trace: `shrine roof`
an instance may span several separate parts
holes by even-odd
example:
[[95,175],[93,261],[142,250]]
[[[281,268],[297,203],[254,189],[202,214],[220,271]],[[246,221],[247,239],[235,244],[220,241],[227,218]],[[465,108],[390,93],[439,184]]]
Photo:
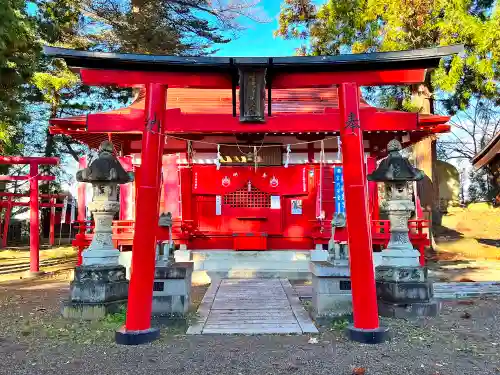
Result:
[[500,132],[498,132],[483,149],[480,150],[477,154],[472,160],[472,165],[473,163],[474,168],[479,169],[491,163],[495,158],[500,157]]
[[266,68],[278,72],[316,72],[343,71],[423,69],[437,67],[441,58],[463,52],[463,46],[459,45],[448,46],[404,51],[383,52],[359,54],[350,54],[331,56],[301,56],[279,57],[208,57],[131,54],[84,51],[44,46],[44,54],[50,57],[64,58],[69,66],[79,68],[132,70],[147,71],[157,71],[212,72],[235,70],[240,66],[260,68]]

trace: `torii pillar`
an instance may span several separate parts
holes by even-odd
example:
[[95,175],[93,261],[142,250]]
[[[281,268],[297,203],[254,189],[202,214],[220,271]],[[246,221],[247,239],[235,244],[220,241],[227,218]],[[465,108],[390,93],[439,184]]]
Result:
[[136,345],[153,341],[159,337],[159,329],[151,327],[152,300],[156,252],[156,235],[159,217],[159,209],[161,169],[164,144],[164,120],[167,87],[161,84],[150,83],[146,85],[145,124],[142,137],[141,172],[138,181],[136,204],[136,216],[132,255],[131,274],[129,288],[128,303],[125,326],[116,332],[115,339],[118,344],[131,345]]
[[348,327],[347,332],[350,340],[366,343],[379,343],[385,341],[388,336],[388,329],[379,326],[378,310],[374,270],[373,264],[371,230],[368,204],[368,185],[365,170],[363,136],[359,113],[359,90],[356,83],[341,83],[338,88],[340,114],[341,118],[340,133],[343,150],[343,165],[346,211],[346,218],[348,237],[353,306],[354,324]]

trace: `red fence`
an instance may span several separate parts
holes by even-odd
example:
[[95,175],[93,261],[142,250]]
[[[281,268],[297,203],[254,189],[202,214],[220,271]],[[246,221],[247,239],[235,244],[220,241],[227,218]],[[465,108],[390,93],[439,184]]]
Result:
[[[430,245],[430,241],[426,231],[429,227],[429,220],[409,220],[409,235],[412,245],[420,251],[420,264],[424,266],[425,262],[424,253],[425,247]],[[115,247],[121,249],[125,246],[132,246],[134,231],[134,220],[115,220],[112,227],[113,237],[113,242]],[[93,236],[93,222],[89,221],[76,221],[74,224],[78,231],[72,244],[79,249],[78,264],[81,264],[81,253],[83,249],[89,246]],[[378,245],[384,248],[388,245],[390,238],[390,224],[389,220],[372,220],[372,241],[374,245]],[[174,219],[172,230],[175,238],[180,238],[186,240],[191,236],[196,235],[192,221],[188,220],[183,221]],[[317,243],[323,243],[329,241],[331,234],[331,223],[326,221],[322,221],[317,224],[314,236]],[[169,240],[169,233],[167,228],[158,226],[157,239],[164,241]],[[336,233],[336,240],[347,240],[345,229],[340,231],[340,239]]]

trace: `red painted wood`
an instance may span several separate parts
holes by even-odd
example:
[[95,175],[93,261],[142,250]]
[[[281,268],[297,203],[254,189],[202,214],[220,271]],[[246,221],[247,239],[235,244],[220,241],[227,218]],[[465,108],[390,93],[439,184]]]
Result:
[[[166,132],[171,134],[202,133],[210,132],[223,133],[235,133],[239,132],[258,133],[277,133],[338,132],[340,128],[340,114],[338,108],[326,108],[325,114],[275,114],[271,117],[266,117],[266,123],[256,124],[241,123],[238,118],[229,114],[187,114],[174,109],[167,110],[164,120],[170,124]],[[390,111],[378,111],[374,108],[365,107],[361,111],[361,118],[364,131],[413,131],[418,130],[417,114],[404,112]],[[88,132],[142,132],[144,125],[143,116],[137,115],[132,116],[97,114],[89,114],[87,122]]]
[[104,85],[132,86],[143,85],[154,83],[166,85],[170,87],[214,88],[231,88],[232,82],[230,73],[225,74],[219,73],[197,73],[197,74],[182,72],[157,72],[135,71],[112,70],[96,69],[80,69],[80,73],[81,79],[84,84],[97,86]]
[[419,83],[425,81],[425,69],[410,69],[406,70],[367,71],[355,71],[349,72],[345,71],[337,72],[321,72],[299,73],[283,73],[273,77],[272,84],[273,88],[281,89],[303,87],[325,87],[346,82],[351,82],[356,83],[358,87],[363,86],[397,85]]
[[[86,220],[86,185],[85,183],[81,183],[79,182],[77,186],[78,211],[77,217],[78,221],[82,221]],[[85,156],[80,158],[79,163],[79,170],[83,169],[87,167],[87,159]]]
[[12,198],[8,196],[6,204],[6,210],[4,216],[4,223],[2,241],[2,246],[4,249],[7,245],[8,233],[11,216],[12,208]]
[[[132,195],[133,183],[128,183],[126,184],[121,184],[119,188],[120,188],[120,210],[119,214],[120,220],[129,220],[133,218],[132,213],[132,208],[133,204]],[[125,171],[129,172],[133,172],[132,158],[129,156],[126,156],[118,158]]]
[[[32,177],[30,176],[12,176],[0,175],[0,181],[15,181],[28,180]],[[37,181],[53,181],[55,180],[55,176],[50,176],[45,175],[36,177]]]
[[30,243],[30,272],[39,272],[39,201],[38,197],[39,193],[38,188],[38,163],[31,163],[29,173],[30,179]]
[[166,86],[151,83],[147,85],[146,100],[146,120],[150,124],[144,130],[141,159],[141,174],[137,191],[136,205],[141,209],[136,210],[135,233],[133,242],[131,274],[125,329],[132,331],[139,331],[149,329],[151,325],[152,298],[156,248],[156,233],[158,225],[160,189],[160,173],[164,138],[161,134],[165,129],[163,118],[166,96]]
[[[133,86],[154,83],[164,84],[170,87],[215,88],[231,88],[231,75],[227,73],[203,73],[163,72],[127,71],[120,70],[80,69],[81,81],[88,85],[106,85]],[[398,84],[408,84],[424,82],[425,77],[425,69],[410,69],[404,70],[337,72],[286,73],[277,74],[273,76],[272,87],[277,89],[315,87],[326,87],[344,82],[354,82],[361,86],[372,86]]]
[[182,168],[180,172],[180,176],[181,206],[181,218],[185,221],[194,219],[193,213],[193,209],[192,184],[192,168]]
[[27,157],[7,156],[0,156],[0,164],[32,164],[57,165],[59,162],[59,158],[53,157]]
[[[370,216],[372,220],[378,220],[380,217],[379,201],[378,192],[378,186],[377,182],[371,181],[368,182],[369,196]],[[375,157],[369,156],[367,159],[367,174],[371,173],[376,169],[377,165],[377,161]]]
[[233,249],[236,250],[267,250],[267,236],[262,234],[258,232],[253,232],[251,236],[244,234],[239,234],[234,236]]
[[[360,125],[359,106],[359,95],[358,86],[354,83],[344,83],[339,86],[339,101],[342,120],[341,135],[343,154],[343,174],[345,190],[346,212],[350,261],[354,323],[354,327],[361,329],[375,329],[379,327],[378,311],[372,253],[371,227],[368,212],[368,194],[364,158],[363,135]],[[349,123],[353,123],[353,127],[348,127]]]
[[52,246],[56,245],[55,244],[55,209],[54,204],[56,204],[56,199],[51,197],[50,202],[51,205],[50,210],[50,214],[49,233],[49,244]]

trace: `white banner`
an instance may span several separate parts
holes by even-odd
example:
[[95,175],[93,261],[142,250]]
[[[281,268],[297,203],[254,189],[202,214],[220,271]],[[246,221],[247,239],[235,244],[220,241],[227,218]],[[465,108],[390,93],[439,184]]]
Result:
[[77,207],[76,200],[73,196],[71,206],[71,214],[70,223],[71,223],[75,222],[76,218],[76,211]]
[[63,205],[61,215],[61,223],[67,224],[66,223],[66,217],[68,201],[68,197],[65,197],[63,203]]

